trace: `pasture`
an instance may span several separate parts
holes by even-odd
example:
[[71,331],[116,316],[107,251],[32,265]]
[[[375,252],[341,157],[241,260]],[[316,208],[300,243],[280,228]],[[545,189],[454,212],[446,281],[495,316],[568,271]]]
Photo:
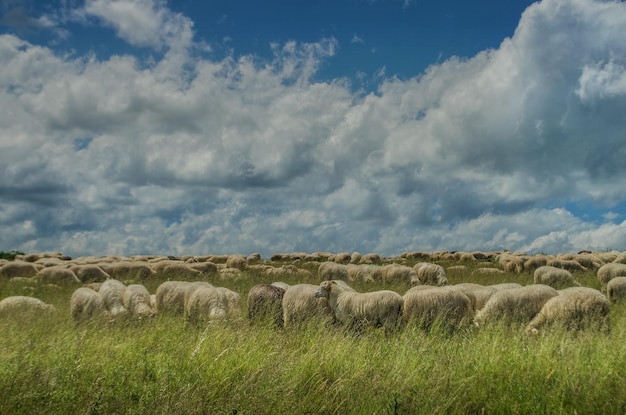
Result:
[[[283,260],[257,262],[274,266],[292,265],[309,273],[282,273],[278,279],[255,267],[231,275],[203,274],[198,278],[240,293],[242,300],[242,318],[197,326],[186,323],[182,316],[163,314],[141,319],[124,318],[75,324],[70,315],[69,299],[76,286],[26,283],[0,277],[0,297],[29,294],[57,307],[52,314],[0,315],[0,414],[173,414],[431,414],[438,413],[489,414],[509,413],[618,414],[626,413],[626,305],[611,304],[611,334],[588,331],[570,332],[552,329],[530,337],[522,324],[490,324],[483,327],[468,325],[453,332],[434,327],[429,333],[411,326],[390,334],[371,327],[358,335],[333,325],[311,322],[300,327],[280,329],[268,324],[250,324],[246,318],[246,294],[255,284],[275,282],[320,284],[316,262]],[[463,261],[439,258],[431,260],[443,266],[450,284],[472,282],[485,285],[514,282],[524,285],[533,284],[532,271],[478,272],[481,267],[502,268],[494,261]],[[410,287],[406,281],[349,282],[358,292],[388,289],[403,295]],[[584,286],[600,289],[595,269],[572,271],[577,281]],[[176,279],[176,275],[157,273],[141,281],[152,294],[165,279]],[[413,266],[418,260],[402,258],[402,263]],[[382,259],[387,262],[401,259]]]

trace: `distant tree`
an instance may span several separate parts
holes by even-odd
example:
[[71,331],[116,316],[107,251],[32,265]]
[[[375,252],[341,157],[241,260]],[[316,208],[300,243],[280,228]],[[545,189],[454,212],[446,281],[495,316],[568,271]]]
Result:
[[14,260],[16,255],[23,255],[24,253],[20,251],[16,250],[13,250],[9,252],[0,251],[0,259],[5,259],[10,261]]

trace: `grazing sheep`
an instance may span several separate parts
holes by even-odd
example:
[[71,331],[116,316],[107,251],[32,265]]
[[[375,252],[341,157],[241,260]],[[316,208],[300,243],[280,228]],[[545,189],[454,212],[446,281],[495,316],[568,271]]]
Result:
[[478,325],[499,320],[503,320],[508,322],[517,321],[526,323],[533,319],[539,312],[545,303],[551,298],[559,294],[554,288],[541,284],[533,284],[526,286],[500,290],[493,293],[482,309],[476,313],[474,320],[475,324]]
[[38,272],[40,268],[33,263],[15,260],[5,263],[0,269],[0,276],[8,279],[16,277],[34,277]]
[[361,265],[362,264],[370,264],[368,265],[375,264],[380,264],[381,262],[381,256],[375,253],[369,253],[364,255],[363,255],[360,260]]
[[144,285],[140,284],[129,284],[123,292],[123,305],[131,317],[144,317],[151,316],[155,313],[152,307],[151,308],[150,294]]
[[54,266],[52,267],[44,268],[38,272],[37,277],[42,284],[55,284],[65,286],[78,285],[82,284],[80,280],[73,271],[67,268],[60,266]]
[[391,264],[383,267],[382,276],[383,281],[388,282],[394,281],[397,282],[405,283],[410,286],[416,280],[420,280],[415,269],[411,267],[403,265]]
[[570,287],[581,286],[574,278],[570,271],[552,266],[548,265],[537,268],[534,272],[534,284],[543,284],[548,285],[556,289],[561,289]]
[[184,304],[186,289],[192,283],[184,281],[165,281],[157,287],[155,295],[156,297],[156,311],[159,313],[170,313],[183,315],[184,311]]
[[599,268],[597,272],[597,277],[601,285],[603,293],[606,291],[606,287],[609,281],[613,278],[620,276],[626,276],[626,264],[616,263],[607,263]]
[[579,263],[574,260],[566,259],[555,258],[547,261],[546,265],[571,271],[584,271],[587,269]]
[[318,285],[306,284],[297,284],[288,287],[283,296],[282,307],[283,305],[283,319],[285,327],[289,327],[296,326],[310,320],[319,320],[328,322],[332,321],[333,317],[332,312],[329,307],[327,299],[323,298],[316,298],[314,293],[318,290]]
[[226,307],[227,317],[232,318],[241,318],[241,299],[240,295],[236,292],[225,287],[215,287],[222,299]]
[[449,286],[462,291],[464,293],[473,301],[473,308],[475,312],[483,308],[486,303],[493,293],[497,292],[497,288],[490,286],[485,286],[480,284],[470,283],[461,283]]
[[70,268],[75,274],[82,283],[94,283],[92,282],[100,283],[111,277],[107,273],[103,271],[101,267],[91,264],[87,264],[83,265],[77,265]]
[[607,284],[606,289],[608,298],[611,303],[618,303],[622,301],[626,298],[626,277],[615,277],[610,280]]
[[199,272],[204,275],[214,274],[218,272],[218,268],[216,264],[212,262],[206,261],[204,262],[200,262],[188,264],[188,267]]
[[184,280],[189,279],[194,280],[199,278],[201,274],[198,270],[191,268],[191,266],[185,263],[179,261],[165,260],[167,261],[162,261],[152,266],[155,272],[160,278],[167,279],[180,279]]
[[437,264],[424,262],[419,262],[413,267],[417,274],[417,280],[412,281],[412,285],[418,285],[418,282],[425,285],[430,285],[443,286],[448,284],[448,280],[445,271],[443,267]]
[[193,292],[199,288],[207,287],[211,288],[215,288],[213,285],[207,282],[203,281],[194,281],[196,282],[191,282],[186,286],[183,299],[184,309],[186,310],[189,299],[193,293]]
[[587,287],[571,287],[559,291],[558,295],[550,299],[545,303],[540,311],[527,326],[527,332],[531,334],[537,334],[540,327],[547,326],[556,326],[570,330],[577,330],[585,328],[591,328],[606,332],[610,332],[610,305],[609,301],[603,293],[598,290]]
[[74,291],[70,299],[70,313],[74,322],[78,323],[90,320],[96,318],[108,318],[110,314],[100,293],[90,288],[84,287],[80,287]]
[[121,282],[115,279],[111,278],[102,283],[100,287],[99,292],[103,299],[105,304],[111,315],[111,317],[116,317],[125,314],[126,312],[123,301],[123,296],[126,286]]
[[346,252],[341,252],[343,253],[339,253],[335,254],[334,258],[334,262],[338,263],[342,263],[345,264],[350,262],[352,258],[351,254],[350,254]]
[[271,319],[277,327],[283,327],[283,316],[282,301],[286,290],[277,286],[265,284],[259,284],[251,288],[248,294],[248,319],[252,322],[256,322]]
[[382,280],[383,271],[382,267],[373,265],[358,265],[350,264],[346,266],[351,281],[373,282]]
[[104,270],[109,274],[111,278],[119,280],[126,280],[124,281],[133,280],[144,281],[155,274],[154,270],[147,263],[139,261],[119,261],[107,266]]
[[35,314],[40,315],[41,313],[45,313],[55,311],[55,306],[48,304],[37,298],[26,296],[9,296],[0,301],[0,314],[5,314],[12,317],[16,314]]
[[400,321],[403,304],[403,299],[401,295],[393,291],[385,290],[363,293],[351,291],[335,281],[323,281],[315,293],[315,298],[327,298],[330,307],[337,321],[352,329],[359,330],[366,326],[383,327],[387,333],[397,328]]
[[276,287],[281,288],[286,291],[290,286],[290,285],[284,282],[280,281],[275,281],[277,282],[272,282],[271,285]]
[[404,304],[403,308],[402,317],[403,322],[408,325],[413,324],[422,329],[426,330],[430,330],[435,324],[447,330],[453,330],[471,322],[474,312],[472,302],[469,297],[462,290],[452,286],[437,287],[431,286],[417,286],[408,290],[403,297]]
[[227,317],[228,313],[227,306],[222,295],[212,286],[202,286],[195,289],[191,294],[185,304],[185,321],[194,324]]
[[229,255],[226,261],[226,268],[235,268],[241,271],[247,270],[248,264],[245,257],[241,255]]
[[324,280],[339,280],[350,281],[350,277],[346,266],[344,265],[329,261],[321,263],[318,269],[318,278],[323,281]]

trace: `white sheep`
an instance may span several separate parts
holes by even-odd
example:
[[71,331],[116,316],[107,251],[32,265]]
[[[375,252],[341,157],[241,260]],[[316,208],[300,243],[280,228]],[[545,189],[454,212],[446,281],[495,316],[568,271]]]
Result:
[[81,281],[72,270],[62,266],[54,266],[52,267],[44,268],[37,273],[37,277],[42,284],[54,284],[62,286],[80,285]]
[[123,292],[123,304],[130,316],[137,317],[145,317],[152,316],[155,312],[151,306],[150,293],[144,285],[140,284],[129,284]]
[[75,274],[79,279],[82,283],[102,282],[111,277],[98,266],[93,264],[85,264],[83,265],[76,265],[70,268]]
[[330,322],[333,318],[332,312],[329,307],[327,298],[316,298],[314,293],[318,290],[318,285],[306,284],[296,284],[288,287],[283,296],[282,304],[284,327],[291,327],[296,326],[308,321],[315,321]]
[[420,280],[415,269],[411,267],[404,265],[395,264],[391,264],[383,267],[382,276],[383,281],[388,282],[395,282],[406,283],[407,285],[411,285],[415,283],[415,280]]
[[412,285],[419,285],[419,283],[426,285],[430,285],[443,286],[448,284],[448,280],[445,271],[443,267],[437,264],[425,262],[419,262],[413,267],[417,274],[417,280],[412,281]]
[[403,297],[394,291],[386,290],[362,293],[351,291],[335,281],[323,281],[315,293],[315,298],[327,298],[330,307],[337,321],[350,328],[359,331],[365,326],[382,327],[388,332],[395,330],[400,322],[403,304]]
[[321,263],[318,269],[318,278],[323,281],[326,280],[339,280],[350,281],[350,276],[346,266],[342,264],[337,263],[330,261],[325,262]]
[[229,255],[226,261],[226,268],[235,268],[241,271],[247,270],[248,264],[245,257],[241,255]]
[[111,315],[114,318],[127,313],[123,302],[123,296],[126,286],[121,282],[115,279],[111,278],[102,283],[100,287],[99,292],[103,299],[105,304]]
[[166,312],[183,315],[184,311],[184,302],[186,290],[190,282],[184,281],[165,281],[158,286],[155,293],[156,299],[156,309],[157,313],[168,313]]
[[539,313],[545,302],[559,294],[554,288],[541,284],[532,284],[532,285],[500,290],[493,293],[482,309],[476,313],[474,320],[476,325],[481,325],[485,323],[501,320],[509,322],[514,321],[518,321],[526,323],[533,319]]
[[352,264],[348,264],[346,267],[351,281],[371,282],[378,281],[382,280],[382,276],[383,272],[382,267],[374,265],[366,265],[362,264],[358,265]]
[[96,318],[107,318],[111,315],[106,307],[103,297],[98,292],[86,287],[80,287],[73,292],[70,299],[70,313],[74,322],[78,323],[90,320]]
[[191,294],[185,304],[185,321],[195,324],[212,320],[226,318],[228,314],[228,305],[224,302],[224,298],[215,287],[209,286],[202,286],[195,289]]
[[497,288],[474,283],[461,283],[449,286],[460,290],[468,296],[473,302],[473,307],[475,312],[483,308],[486,303],[493,293],[497,292]]
[[531,334],[537,334],[539,329],[544,326],[555,326],[571,330],[577,330],[585,328],[592,328],[609,333],[610,329],[610,305],[609,301],[603,293],[598,290],[587,287],[572,287],[560,290],[558,295],[549,299],[543,306],[540,311],[527,326],[527,332]]
[[14,260],[6,263],[0,267],[0,277],[8,278],[19,277],[34,277],[42,267],[31,263],[18,260]]
[[611,263],[603,264],[597,271],[597,278],[601,285],[601,290],[605,293],[608,282],[613,278],[620,276],[626,276],[626,264],[616,263]]
[[447,330],[451,330],[459,328],[466,324],[470,323],[474,314],[474,309],[471,299],[459,288],[452,286],[437,287],[433,286],[417,286],[408,290],[403,297],[403,305],[402,320],[407,325],[413,324],[422,329],[429,330],[435,325]]
[[286,289],[270,284],[257,284],[249,290],[247,299],[248,303],[248,308],[247,313],[248,319],[252,322],[259,322],[270,318],[277,327],[283,327],[283,313],[282,302]]
[[534,272],[534,284],[543,284],[548,285],[556,289],[561,289],[571,287],[580,286],[571,273],[571,272],[566,269],[556,267],[548,265],[537,268]]
[[225,287],[215,287],[215,288],[221,296],[222,300],[226,306],[227,317],[232,318],[241,318],[241,299],[240,295],[236,292]]
[[615,277],[610,279],[606,286],[606,290],[608,298],[611,303],[618,303],[623,301],[626,297],[626,277]]
[[104,271],[108,273],[112,279],[128,281],[129,280],[144,281],[154,275],[155,271],[147,263],[140,261],[119,261],[108,265],[102,265]]
[[18,313],[31,313],[40,314],[55,311],[56,309],[53,305],[45,303],[45,302],[37,298],[28,296],[9,296],[0,301],[0,314],[4,314],[12,316]]

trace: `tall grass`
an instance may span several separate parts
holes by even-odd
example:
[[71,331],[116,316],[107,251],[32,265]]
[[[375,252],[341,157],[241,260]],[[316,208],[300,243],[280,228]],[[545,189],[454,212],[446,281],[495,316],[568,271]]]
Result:
[[[453,333],[435,329],[428,333],[409,328],[390,336],[374,328],[358,336],[314,322],[298,329],[280,330],[261,324],[252,326],[246,321],[212,323],[205,327],[188,326],[180,316],[160,315],[150,319],[74,325],[69,315],[68,305],[71,289],[38,288],[35,295],[58,306],[57,313],[47,317],[0,316],[0,414],[115,414],[248,414],[329,414],[538,413],[626,413],[626,320],[622,306],[612,306],[612,334],[551,332],[530,338],[524,332],[522,326],[496,324],[479,329],[469,328]],[[244,299],[248,289],[259,281],[260,276],[250,273],[236,280],[219,283],[239,292]],[[527,283],[533,276],[508,274],[486,277],[481,283],[513,281]],[[474,281],[469,271],[449,273],[450,282]],[[0,297],[17,294],[16,287],[0,281]],[[584,285],[595,285],[594,273],[576,275]],[[382,288],[382,284],[370,286],[355,284],[362,291]],[[403,293],[406,287],[401,284],[385,286]],[[151,292],[159,281],[151,281]]]

